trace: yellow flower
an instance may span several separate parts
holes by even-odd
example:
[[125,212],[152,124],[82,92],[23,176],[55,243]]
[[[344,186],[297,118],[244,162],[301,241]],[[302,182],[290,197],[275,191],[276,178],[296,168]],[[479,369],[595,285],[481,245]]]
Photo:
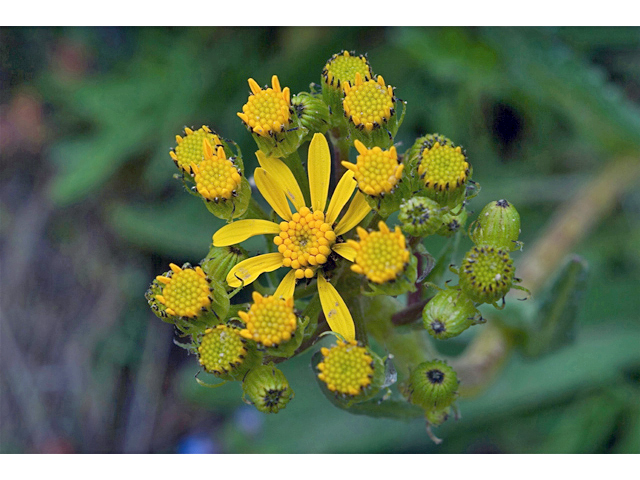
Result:
[[359,395],[365,388],[372,384],[374,372],[374,360],[365,347],[360,346],[354,341],[345,342],[339,341],[331,348],[322,348],[323,361],[316,366],[319,371],[318,378],[324,382],[330,391],[351,396]]
[[357,71],[366,81],[373,76],[370,65],[364,55],[352,55],[349,51],[344,51],[339,54],[335,54],[329,59],[322,72],[323,79],[325,84],[337,89],[342,89],[345,84],[354,85]]
[[348,82],[343,85],[345,96],[343,103],[345,115],[353,125],[359,129],[369,132],[386,124],[394,113],[395,98],[392,85],[386,86],[383,77],[378,75],[376,80],[364,80],[358,71],[355,75],[355,82],[352,87]]
[[161,303],[165,305],[167,314],[174,316],[190,317],[194,317],[198,316],[203,308],[207,308],[211,305],[210,286],[203,270],[199,267],[182,269],[178,265],[171,263],[170,267],[172,271],[170,276],[157,276],[156,278],[163,287],[161,294],[156,295],[156,299]]
[[223,325],[219,325],[215,327],[207,329],[198,348],[199,363],[204,367],[207,372],[219,375],[235,372],[243,363],[248,354],[247,341],[240,334],[240,330],[231,326]]
[[460,146],[455,147],[449,144],[441,145],[438,141],[428,150],[424,150],[419,161],[418,172],[425,186],[429,189],[437,191],[453,190],[464,186],[470,175],[470,166],[465,155]]
[[[256,153],[261,167],[256,169],[254,176],[257,188],[274,210],[284,220],[280,224],[260,219],[239,220],[220,229],[212,236],[215,247],[237,244],[253,236],[267,234],[277,235],[274,241],[278,247],[278,251],[247,259],[234,267],[227,276],[228,285],[238,287],[252,283],[263,273],[286,267],[292,269],[283,279],[274,296],[293,297],[296,279],[313,278],[326,262],[333,251],[353,262],[354,249],[345,243],[336,243],[336,239],[358,225],[371,209],[362,193],[357,191],[344,216],[336,223],[337,217],[351,197],[356,186],[353,172],[347,171],[338,183],[328,206],[327,201],[331,170],[331,159],[328,145],[324,135],[315,134],[309,146],[308,167],[311,205],[307,208],[302,192],[291,171],[281,160],[268,157],[260,151]],[[355,339],[355,330],[352,318],[343,300],[333,285],[320,272],[317,282],[320,299],[327,321],[332,329],[350,340]],[[289,201],[297,209],[294,214],[289,205]]]
[[380,284],[397,279],[410,261],[410,252],[406,246],[406,240],[398,225],[392,233],[384,222],[379,222],[379,232],[368,232],[362,228],[356,228],[361,241],[348,240],[348,244],[356,251],[355,262],[351,267],[354,272],[364,275],[371,281]]
[[241,311],[237,313],[247,326],[240,333],[243,337],[260,343],[267,347],[270,347],[290,340],[297,325],[297,318],[294,312],[293,296],[285,299],[278,296],[271,296],[263,297],[260,293],[253,291],[253,303],[248,312]]
[[389,150],[383,150],[379,147],[368,149],[361,141],[355,140],[354,145],[359,153],[356,164],[345,161],[341,162],[344,167],[354,172],[355,178],[359,188],[363,192],[371,196],[381,196],[392,192],[401,178],[404,165],[398,163],[398,158],[396,149],[392,146]]
[[199,164],[193,163],[191,165],[197,190],[205,199],[216,202],[228,200],[233,196],[237,196],[242,180],[240,171],[231,160],[227,159],[223,146],[218,146],[215,155],[213,148],[207,139],[203,139],[203,152],[204,158]]
[[288,127],[291,120],[291,105],[290,92],[289,87],[281,88],[277,75],[273,75],[272,80],[272,88],[267,88],[263,91],[254,79],[250,78],[248,82],[252,93],[249,97],[247,103],[242,107],[243,112],[237,114],[252,132],[264,137],[268,137],[272,136],[277,132],[284,132]]
[[178,168],[190,174],[192,164],[198,164],[202,161],[204,153],[203,150],[203,140],[205,139],[213,145],[218,145],[221,143],[219,137],[213,133],[207,126],[203,125],[201,128],[195,131],[189,128],[185,128],[185,137],[181,137],[180,135],[176,135],[177,146],[169,152],[171,157]]

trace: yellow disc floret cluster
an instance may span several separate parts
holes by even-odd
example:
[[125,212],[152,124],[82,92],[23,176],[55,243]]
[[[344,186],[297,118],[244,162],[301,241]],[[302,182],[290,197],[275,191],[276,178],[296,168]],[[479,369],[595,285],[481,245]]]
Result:
[[192,164],[198,165],[203,159],[203,140],[205,139],[213,145],[220,145],[220,140],[217,135],[213,134],[209,127],[203,125],[201,128],[195,131],[189,128],[185,128],[185,137],[176,135],[177,146],[170,153],[170,155],[176,165],[184,171],[190,173]]
[[246,340],[241,337],[239,329],[224,325],[219,325],[214,328],[207,329],[198,348],[199,361],[206,371],[215,374],[223,374],[231,372],[242,364],[247,353]]
[[241,182],[241,175],[239,170],[231,160],[227,159],[226,155],[222,146],[218,147],[215,155],[211,146],[206,139],[204,142],[204,160],[197,165],[192,163],[191,167],[194,173],[194,178],[198,192],[206,199],[216,202],[223,200],[229,200],[232,196],[236,196]]
[[247,327],[239,332],[244,338],[256,341],[268,347],[274,346],[291,339],[292,335],[295,331],[297,324],[297,318],[294,312],[294,305],[292,296],[286,299],[274,296],[270,296],[264,297],[254,290],[253,295],[253,303],[248,312],[237,312]]
[[381,284],[396,279],[404,270],[410,259],[410,253],[406,246],[406,240],[398,225],[392,233],[384,222],[379,222],[380,231],[368,232],[360,227],[356,228],[361,241],[348,240],[348,244],[356,250],[355,262],[350,268],[355,272],[366,276],[370,281]]
[[372,78],[371,68],[366,58],[362,55],[356,56],[352,55],[347,51],[343,51],[342,53],[333,55],[329,60],[325,66],[322,73],[323,77],[325,83],[336,88],[340,88],[346,84],[354,85],[357,73],[365,80]]
[[374,367],[373,359],[364,347],[358,345],[356,341],[345,342],[339,341],[331,348],[322,348],[323,361],[317,365],[319,371],[318,378],[324,382],[330,391],[353,396],[360,394],[365,387],[369,386],[372,382]]
[[243,112],[237,114],[252,132],[264,137],[269,137],[276,133],[283,132],[286,130],[291,122],[291,108],[290,91],[288,87],[282,89],[279,82],[278,78],[275,74],[272,78],[272,88],[266,88],[264,91],[251,77],[248,81],[252,93],[249,97],[247,102],[242,108]]
[[398,158],[396,150],[393,146],[388,150],[382,150],[379,146],[369,149],[358,140],[354,140],[354,145],[359,153],[356,164],[344,161],[341,163],[344,167],[354,172],[354,176],[361,191],[371,196],[378,196],[391,193],[401,178],[404,165],[398,163]]
[[157,281],[163,285],[162,294],[156,295],[156,299],[161,303],[165,305],[167,314],[174,316],[190,317],[194,317],[198,316],[202,309],[208,307],[211,303],[209,283],[203,270],[199,267],[183,269],[173,263],[169,265],[172,271],[172,276],[160,276],[156,277]]
[[313,278],[317,267],[327,262],[328,257],[331,253],[331,246],[335,243],[336,235],[332,229],[330,224],[325,222],[325,216],[323,212],[319,211],[312,212],[308,207],[302,207],[300,212],[294,213],[290,221],[284,221],[280,223],[281,232],[274,239],[274,243],[278,246],[278,250],[283,256],[283,265],[295,270],[296,279]]
[[426,187],[431,189],[440,191],[451,190],[465,184],[469,176],[469,164],[465,155],[462,151],[461,147],[455,147],[451,145],[442,145],[436,142],[431,149],[424,151],[419,162],[418,172]]
[[394,113],[394,105],[395,99],[392,86],[386,86],[382,76],[378,76],[376,80],[363,80],[362,76],[357,71],[354,85],[344,84],[345,97],[343,103],[345,115],[357,128],[370,132],[386,123]]

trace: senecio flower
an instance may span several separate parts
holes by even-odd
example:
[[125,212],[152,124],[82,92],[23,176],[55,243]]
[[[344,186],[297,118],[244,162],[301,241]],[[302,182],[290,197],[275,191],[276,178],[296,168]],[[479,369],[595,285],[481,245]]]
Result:
[[185,137],[181,137],[180,135],[176,135],[176,140],[177,146],[170,151],[170,155],[177,167],[187,173],[191,173],[192,164],[198,164],[202,161],[204,153],[203,150],[203,140],[207,140],[210,144],[215,146],[220,144],[220,140],[218,136],[212,132],[209,127],[203,125],[201,128],[195,131],[188,127],[184,129]]
[[399,163],[396,148],[392,146],[389,150],[383,150],[378,146],[368,149],[360,140],[355,140],[354,145],[359,154],[357,158],[357,163],[355,164],[345,161],[341,164],[346,168],[353,171],[359,188],[363,192],[371,196],[379,196],[391,193],[394,189],[401,178],[404,165]]
[[[275,296],[293,297],[296,279],[311,279],[317,275],[317,283],[321,304],[329,326],[348,340],[355,340],[355,329],[351,315],[337,290],[326,280],[322,270],[333,251],[353,262],[353,248],[344,243],[336,243],[337,238],[351,230],[368,214],[371,209],[361,192],[357,192],[341,220],[336,223],[338,216],[351,197],[356,187],[353,171],[347,171],[339,181],[327,207],[327,201],[331,170],[331,159],[328,144],[323,134],[315,134],[310,144],[308,158],[308,170],[311,204],[307,206],[300,187],[288,167],[279,159],[268,157],[259,150],[256,154],[261,167],[256,169],[254,176],[258,190],[283,221],[279,223],[258,219],[239,220],[220,229],[212,236],[215,247],[237,244],[253,236],[267,234],[276,235],[274,242],[278,248],[277,252],[264,254],[242,261],[229,272],[226,281],[232,287],[239,287],[253,283],[263,272],[270,272],[282,267],[290,268],[276,291]],[[295,207],[296,213],[292,212],[288,201]]]

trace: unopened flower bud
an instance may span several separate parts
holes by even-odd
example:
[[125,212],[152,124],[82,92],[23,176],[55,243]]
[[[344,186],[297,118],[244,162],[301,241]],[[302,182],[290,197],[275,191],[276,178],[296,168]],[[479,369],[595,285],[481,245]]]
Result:
[[[450,211],[443,214],[442,219],[442,225],[436,233],[441,236],[449,238],[456,234],[460,229],[464,227],[467,221],[468,215],[466,209],[463,208],[458,215],[453,215]],[[457,207],[453,209],[457,211]]]
[[300,121],[301,125],[307,130],[306,140],[311,140],[315,133],[326,133],[329,126],[329,111],[328,107],[320,97],[306,92],[301,92],[291,98],[291,103],[295,113]]
[[294,397],[294,393],[289,384],[284,374],[273,365],[260,365],[249,371],[244,380],[242,385],[245,401],[252,404],[260,411],[264,413],[276,413],[280,410],[285,408],[289,401]]
[[230,270],[236,265],[248,257],[245,250],[238,246],[231,246],[217,247],[212,244],[206,257],[202,260],[200,264],[204,272],[210,277],[216,279],[221,283],[226,284],[226,278]]
[[482,321],[482,317],[472,301],[461,290],[453,288],[448,288],[437,293],[424,307],[422,316],[424,326],[432,337],[439,339],[448,339],[459,335],[471,326]]
[[439,231],[443,226],[443,217],[446,211],[437,202],[426,197],[413,197],[404,201],[400,208],[398,219],[402,224],[402,229],[408,234],[415,237],[425,237],[433,234]]
[[452,404],[457,397],[458,381],[456,372],[448,365],[444,361],[434,360],[435,361],[421,363],[416,368],[411,371],[408,387],[409,401],[414,404],[424,408],[426,412],[444,409]]
[[488,204],[483,208],[474,224],[471,236],[473,241],[477,245],[488,245],[504,249],[508,251],[514,251],[519,249],[521,245],[518,239],[520,232],[520,217],[515,207],[506,200],[502,199]]
[[500,249],[492,246],[483,245],[473,247],[464,257],[459,273],[459,282],[460,286],[467,296],[477,303],[493,303],[504,297],[510,290],[514,280],[515,268],[507,250]]

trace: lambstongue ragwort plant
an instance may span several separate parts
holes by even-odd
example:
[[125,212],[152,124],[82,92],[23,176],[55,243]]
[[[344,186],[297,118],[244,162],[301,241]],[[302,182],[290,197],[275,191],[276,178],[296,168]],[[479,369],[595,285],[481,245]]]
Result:
[[[479,192],[465,149],[436,132],[421,137],[402,155],[393,141],[404,116],[405,104],[379,74],[374,74],[366,56],[344,51],[329,58],[321,77],[322,90],[294,94],[274,75],[268,88],[249,78],[250,96],[238,115],[257,144],[258,169],[247,174],[239,150],[208,127],[187,128],[170,154],[188,192],[201,197],[210,212],[228,223],[213,233],[209,254],[195,267],[170,264],[170,270],[153,281],[145,297],[158,317],[174,325],[187,342],[178,344],[197,356],[201,369],[222,381],[211,385],[195,377],[203,385],[216,387],[230,381],[243,382],[243,399],[264,413],[277,413],[295,396],[278,364],[313,348],[312,369],[321,391],[339,408],[376,416],[426,418],[428,436],[439,442],[431,430],[457,411],[458,377],[446,358],[405,339],[420,337],[442,340],[457,336],[470,327],[485,322],[477,307],[484,303],[503,308],[505,296],[518,280],[510,253],[519,250],[520,219],[514,206],[505,200],[490,203],[466,231],[467,202]],[[458,268],[449,267],[460,238],[466,235],[475,243]],[[447,246],[438,259],[429,253],[427,238],[437,235],[447,237]],[[265,253],[249,255],[240,244],[259,235],[265,239]],[[241,291],[251,292],[252,304],[235,303],[233,298]],[[329,334],[334,342],[320,348],[316,343]],[[444,278],[452,272],[460,277],[456,285]],[[391,316],[403,318],[401,325],[391,323]],[[262,197],[270,209],[264,210],[258,196]]]

